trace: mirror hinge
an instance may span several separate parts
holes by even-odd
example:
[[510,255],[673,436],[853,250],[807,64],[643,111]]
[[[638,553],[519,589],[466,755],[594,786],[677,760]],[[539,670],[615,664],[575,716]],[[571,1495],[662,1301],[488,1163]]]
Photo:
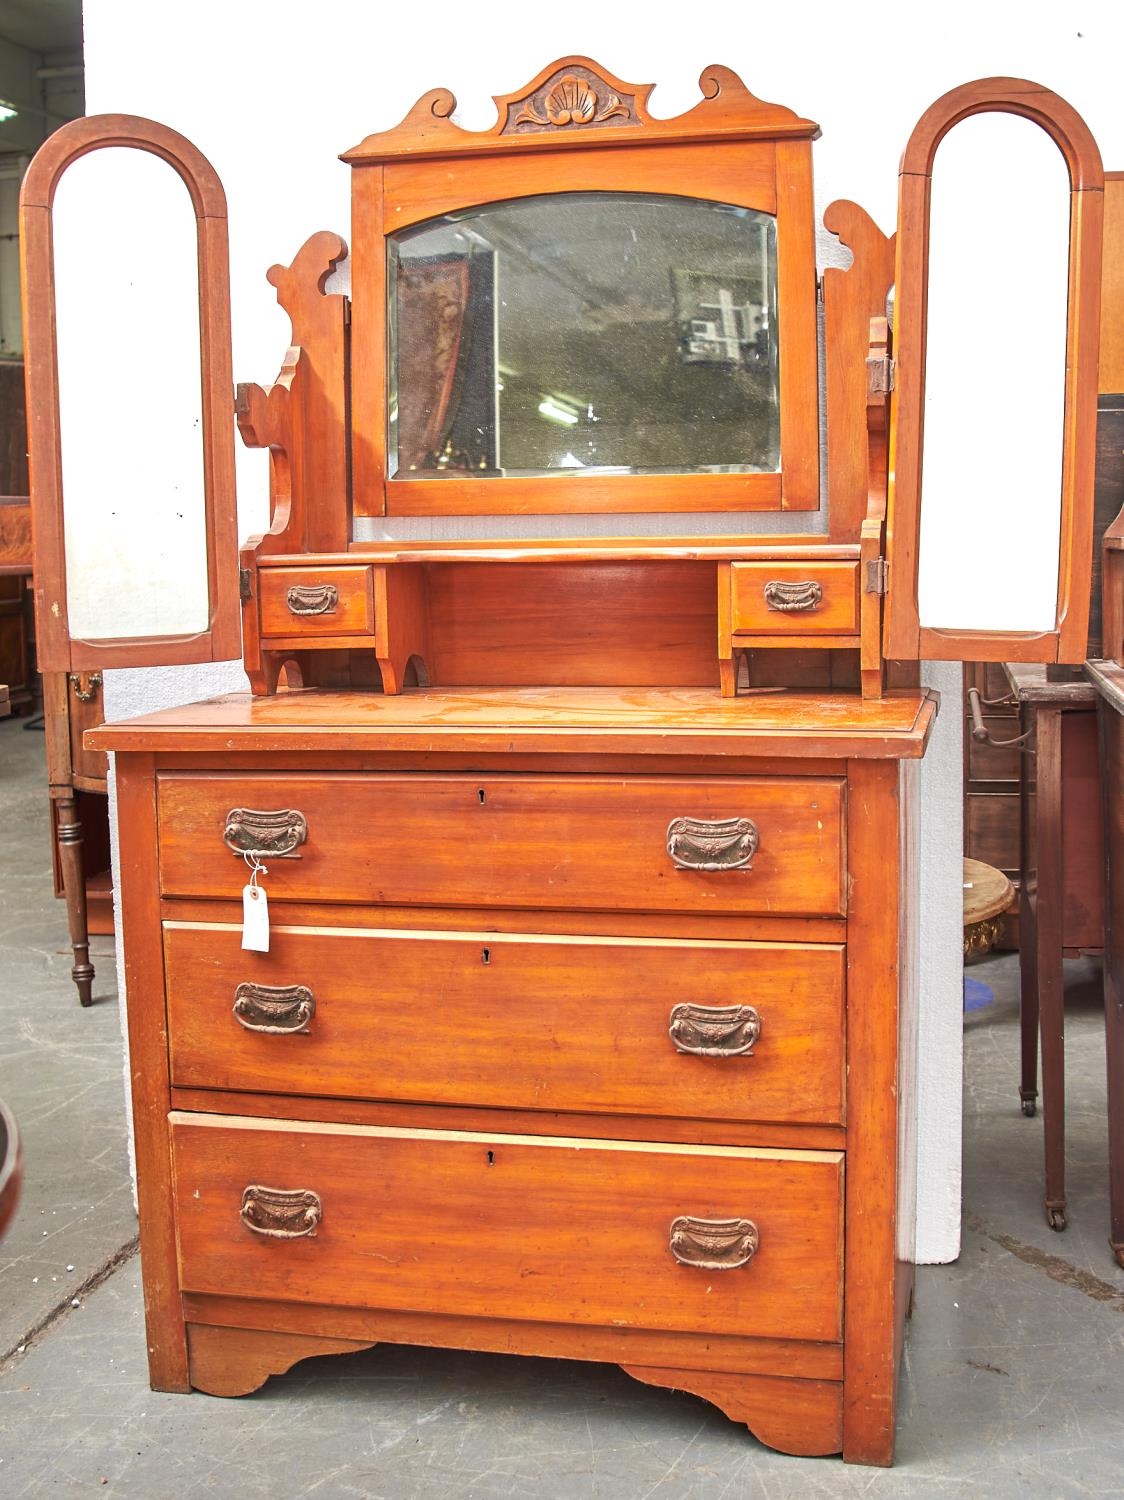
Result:
[[252,584],[251,571],[249,568],[239,567],[239,593],[241,601],[249,601],[252,597]]
[[882,558],[868,560],[866,566],[867,573],[866,577],[865,592],[877,595],[885,595],[887,591],[889,566],[888,561]]
[[894,391],[895,371],[895,361],[888,356],[867,358],[868,395],[888,395]]

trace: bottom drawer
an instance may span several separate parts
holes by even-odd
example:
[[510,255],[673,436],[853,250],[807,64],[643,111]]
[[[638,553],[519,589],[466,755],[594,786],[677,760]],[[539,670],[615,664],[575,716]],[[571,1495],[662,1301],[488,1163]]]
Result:
[[184,1291],[345,1306],[835,1342],[841,1338],[843,1157],[841,1153],[760,1150],[326,1125],[299,1126],[266,1120],[173,1113],[172,1127],[181,1284]]

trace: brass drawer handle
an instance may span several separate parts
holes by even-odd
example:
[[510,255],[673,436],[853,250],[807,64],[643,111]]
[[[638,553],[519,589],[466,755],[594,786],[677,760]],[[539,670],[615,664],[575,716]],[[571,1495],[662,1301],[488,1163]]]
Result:
[[722,820],[704,820],[687,817],[673,819],[667,830],[667,851],[677,868],[705,871],[718,871],[748,867],[760,843],[757,826],[749,818],[734,818]]
[[289,809],[264,811],[245,808],[234,808],[227,813],[222,839],[235,854],[242,855],[249,853],[277,857],[289,856],[307,840],[307,821],[301,812]]
[[314,1191],[301,1189],[287,1190],[255,1185],[245,1187],[242,1199],[240,1217],[246,1228],[257,1234],[267,1237],[288,1239],[314,1236],[323,1216],[321,1199]]
[[296,616],[315,616],[334,612],[338,602],[338,590],[334,584],[319,584],[317,585],[297,585],[289,587],[286,594],[286,601],[289,611]]
[[797,582],[775,580],[764,583],[763,593],[766,604],[770,610],[784,612],[808,612],[817,609],[822,602],[823,592],[821,583],[812,580]]
[[312,991],[305,986],[272,987],[246,982],[238,985],[235,992],[233,1014],[238,1023],[250,1031],[269,1034],[285,1034],[308,1033],[315,1010],[315,1001]]
[[748,1219],[727,1219],[713,1220],[681,1215],[671,1223],[669,1246],[672,1256],[680,1263],[689,1267],[711,1271],[733,1270],[748,1264],[758,1249],[760,1235],[756,1225]]
[[720,1057],[752,1054],[752,1050],[761,1033],[761,1017],[754,1007],[747,1005],[711,1007],[696,1004],[682,1003],[675,1006],[670,1013],[669,1035],[678,1051],[699,1056]]

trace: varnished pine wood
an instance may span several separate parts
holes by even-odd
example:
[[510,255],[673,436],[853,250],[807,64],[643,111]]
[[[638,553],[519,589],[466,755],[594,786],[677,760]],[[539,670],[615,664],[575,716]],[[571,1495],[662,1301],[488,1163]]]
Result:
[[777,1124],[758,1120],[670,1118],[666,1115],[590,1115],[540,1110],[513,1110],[490,1108],[482,1115],[477,1105],[442,1105],[338,1099],[325,1095],[250,1093],[210,1088],[171,1088],[172,1107],[189,1112],[219,1115],[246,1112],[269,1119],[357,1125],[404,1125],[423,1129],[472,1130],[484,1120],[489,1128],[511,1134],[549,1134],[588,1138],[614,1138],[675,1144],[714,1145],[833,1151],[846,1149],[845,1129],[841,1126]]
[[[339,907],[311,902],[286,902],[284,926],[333,931],[337,928],[393,930],[424,930],[471,933],[503,932],[552,936],[707,940],[799,944],[840,943],[846,940],[846,923],[844,918],[760,916],[742,914],[673,912],[649,913],[530,910],[491,904],[485,910],[426,905],[422,907],[387,904]],[[241,902],[173,897],[162,900],[162,916],[165,923],[228,924],[241,922]]]
[[[730,564],[732,601],[732,634],[741,635],[822,636],[848,636],[858,630],[859,596],[858,564],[852,563],[828,563],[786,562],[764,564],[736,563]],[[790,613],[769,606],[764,586],[773,581],[789,584],[810,581],[820,585],[822,600],[812,610]]]
[[191,1386],[212,1396],[233,1397],[247,1394],[259,1388],[271,1375],[284,1373],[305,1358],[332,1354],[349,1353],[372,1347],[370,1342],[335,1339],[315,1335],[289,1334],[259,1330],[237,1330],[197,1324],[187,1324],[188,1367]]
[[849,856],[852,879],[848,928],[848,992],[863,999],[847,1013],[848,1119],[843,1450],[847,1461],[885,1465],[892,1464],[898,1371],[894,1356],[897,1245],[897,1120],[899,967],[898,929],[901,876],[898,764],[853,765],[850,779]]
[[[286,1300],[488,1316],[570,1319],[581,1323],[834,1341],[841,1333],[841,1155],[528,1137],[310,1125],[178,1114],[172,1116],[181,1283],[187,1292],[273,1296]],[[669,1227],[684,1212],[710,1219],[751,1218],[768,1248],[739,1269],[719,1274],[678,1264],[668,1249]],[[252,1183],[317,1192],[324,1216],[314,1236],[291,1240],[277,1256],[278,1244],[247,1232],[238,1218],[243,1189]],[[370,1199],[370,1182],[379,1182],[377,1209]]]
[[679,1369],[659,1369],[626,1364],[626,1373],[646,1383],[690,1392],[719,1407],[732,1420],[745,1423],[759,1441],[782,1452],[802,1456],[820,1456],[838,1453],[843,1445],[842,1384],[751,1375],[734,1375]]
[[[888,657],[994,661],[1082,661],[1088,624],[1092,528],[1104,171],[1094,139],[1078,114],[1063,99],[1038,85],[1017,79],[992,78],[961,86],[936,101],[917,123],[903,154],[900,178],[895,305],[896,359],[887,544],[890,569],[885,618],[884,653]],[[1054,628],[1038,634],[924,629],[919,622],[917,596],[924,431],[924,398],[931,178],[936,149],[949,130],[970,115],[992,110],[1023,116],[1039,125],[1060,148],[1070,174],[1071,206],[1059,574]]]
[[[627,84],[588,57],[572,55],[551,63],[523,88],[511,94],[495,96],[498,120],[490,130],[469,133],[450,120],[457,99],[445,88],[425,93],[397,128],[369,136],[342,157],[353,165],[430,155],[446,157],[491,150],[510,151],[513,139],[532,140],[535,150],[619,144],[621,133],[648,141],[720,140],[726,137],[779,139],[815,137],[819,127],[788,109],[755,98],[732,70],[715,64],[704,69],[698,84],[704,98],[686,113],[670,120],[651,115],[647,105],[654,85]],[[582,75],[593,75],[594,89],[605,103],[608,95],[628,99],[632,114],[565,122],[553,130],[536,128],[519,137],[518,109],[547,84],[576,69]]]
[[[755,102],[729,70],[710,70],[716,109],[706,101],[692,114],[722,122],[718,134],[739,144],[737,151],[716,150],[714,133],[679,122],[654,121],[641,111],[634,126],[471,133],[445,127],[443,161],[435,161],[422,144],[436,120],[431,110],[453,99],[440,91],[423,99],[399,131],[371,138],[344,158],[354,167],[354,344],[361,352],[353,372],[356,515],[527,514],[784,509],[813,510],[819,506],[815,273],[810,140],[817,128],[789,112]],[[546,193],[601,191],[677,194],[688,181],[693,196],[776,214],[778,239],[777,322],[781,331],[780,394],[781,474],[601,475],[594,471],[539,477],[389,477],[385,450],[386,376],[386,235],[450,212]],[[461,152],[473,158],[470,169],[451,174],[442,162]],[[572,64],[598,71],[587,59],[569,59],[552,66],[555,72]],[[579,148],[557,153],[556,143]]]
[[[190,142],[166,126],[135,116],[108,114],[72,120],[54,132],[36,154],[24,178],[20,198],[21,274],[35,555],[37,648],[40,671],[74,671],[142,665],[230,660],[239,653],[237,578],[234,565],[237,549],[233,435],[229,403],[232,388],[228,242],[225,193],[213,167]],[[204,631],[188,636],[82,641],[71,636],[68,623],[63,488],[55,316],[53,202],[58,183],[68,167],[82,156],[106,147],[126,147],[151,153],[166,162],[182,180],[192,201],[197,227],[204,516],[207,563],[208,625]]]
[[[222,842],[227,813],[236,808],[293,808],[305,816],[308,836],[293,858],[271,858],[266,886],[273,904],[287,899],[487,906],[497,901],[523,907],[750,912],[835,916],[844,912],[842,786],[830,780],[640,778],[632,779],[454,776],[193,777],[170,774],[160,778],[161,888],[166,895],[237,897],[245,881],[245,865]],[[669,823],[682,815],[705,819],[750,818],[759,830],[760,847],[746,868],[717,872],[677,869],[666,850]]]
[[648,1329],[619,1327],[604,1328],[547,1322],[526,1323],[508,1319],[354,1308],[186,1293],[182,1301],[188,1321],[232,1330],[260,1328],[369,1342],[407,1343],[429,1346],[664,1367],[674,1358],[683,1369],[828,1381],[842,1379],[842,1353],[839,1344],[750,1338],[716,1333],[699,1342]]
[[[313,1076],[319,1095],[610,1114],[656,1113],[676,1117],[827,1123],[843,1121],[843,950],[839,947],[627,939],[375,932],[274,927],[268,956],[240,950],[241,927],[171,924],[165,928],[172,1081],[177,1086],[280,1093]],[[678,1051],[668,1034],[672,1009],[685,1002],[715,1007],[753,1005],[763,1028],[751,1055],[693,1056]],[[317,1008],[305,1034],[256,1034],[241,1026],[231,1010],[236,989],[242,983],[310,988]],[[416,990],[419,971],[444,998],[438,1037]]]
[[932,693],[907,689],[870,702],[851,694],[774,692],[727,701],[710,691],[679,689],[662,690],[551,689],[410,692],[394,699],[342,692],[299,692],[262,700],[238,693],[206,703],[174,708],[99,728],[87,737],[95,749],[248,753],[392,751],[403,754],[444,752],[586,754],[789,757],[798,760],[843,758],[921,758],[938,707]]
[[829,510],[829,535],[834,539],[855,540],[868,510],[868,457],[866,439],[867,386],[865,369],[855,353],[866,344],[871,318],[885,318],[886,302],[894,275],[895,236],[885,236],[863,208],[842,199],[829,205],[823,216],[824,225],[853,255],[853,263],[846,271],[830,266],[823,273]]
[[187,1349],[180,1299],[168,1117],[170,1107],[166,1015],[161,999],[164,981],[158,907],[156,791],[150,756],[118,755],[116,763],[117,811],[121,842],[129,856],[121,861],[121,896],[126,936],[124,965],[138,1210],[142,1236],[141,1263],[150,1382],[154,1390],[186,1392],[190,1387]]

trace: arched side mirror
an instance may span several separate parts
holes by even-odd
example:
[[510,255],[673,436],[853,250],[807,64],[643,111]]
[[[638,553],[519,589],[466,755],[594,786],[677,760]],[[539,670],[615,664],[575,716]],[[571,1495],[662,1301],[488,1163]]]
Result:
[[[1103,171],[1098,148],[1080,116],[1059,96],[1033,83],[996,77],[965,85],[938,99],[922,117],[909,140],[901,163],[896,278],[895,343],[896,364],[892,414],[887,550],[889,566],[882,641],[886,658],[1049,662],[1082,660],[1085,656],[1091,577],[1103,190]],[[1004,388],[1000,310],[1006,296],[1011,327],[1036,316],[1036,307],[1012,303],[1013,284],[1001,274],[980,284],[974,304],[961,309],[962,359],[953,381],[947,367],[929,371],[929,292],[935,266],[930,262],[934,159],[946,135],[968,117],[996,112],[1021,117],[1042,128],[1060,151],[1068,178],[1068,259],[1058,272],[1066,297],[1057,314],[1058,335],[1041,353],[1047,404],[1053,390],[1057,428],[1056,462],[1043,466],[1044,508],[1058,518],[1056,597],[1038,609],[1046,614],[1039,628],[997,628],[993,618],[974,618],[971,588],[937,622],[918,604],[921,597],[926,408],[939,399],[941,445],[955,441],[959,411],[965,432],[980,432],[981,417]],[[993,502],[1006,512],[1000,524],[1012,536],[1021,519],[1017,492],[1022,481],[996,482],[993,474],[972,499],[981,508]],[[979,531],[962,535],[957,546],[966,559],[975,546],[995,578],[1002,575],[1005,558],[979,543]],[[994,412],[991,445],[1016,444],[1024,412],[1007,421]],[[1026,221],[1009,225],[1011,258],[1035,236],[1033,204]],[[999,159],[989,163],[998,181],[1005,163]],[[1035,370],[1022,364],[1016,378],[1032,378]],[[965,463],[963,484],[972,485],[971,466]],[[939,493],[930,493],[928,504],[939,504]]]
[[[39,670],[73,672],[140,665],[232,660],[240,654],[227,210],[220,178],[201,153],[181,135],[159,124],[131,115],[90,116],[59,128],[36,154],[22,185],[20,218]],[[169,311],[188,296],[197,296],[199,400],[185,439],[181,431],[175,440],[186,450],[193,447],[203,493],[180,496],[189,528],[198,539],[197,597],[176,619],[157,605],[161,584],[152,581],[153,607],[114,619],[112,608],[89,608],[86,581],[80,589],[68,588],[68,566],[90,571],[89,546],[74,539],[83,535],[81,524],[67,524],[65,461],[59,387],[59,299],[54,255],[55,198],[61,180],[72,163],[104,148],[132,148],[165,161],[185,184],[195,222],[197,286],[182,287],[172,275],[166,290]],[[142,423],[159,417],[159,400],[147,402],[148,416],[141,418],[136,409],[136,392],[151,388],[160,376],[140,364],[130,370],[128,383],[99,394],[103,409],[111,413],[114,442],[124,461],[136,443]],[[99,349],[69,341],[82,374],[74,382],[97,380]],[[82,492],[111,496],[121,473],[82,474]],[[98,224],[89,224],[91,239],[112,231],[112,204],[101,203]],[[121,556],[121,567],[137,579],[145,577],[145,556]],[[144,477],[134,463],[132,502],[143,515]],[[104,341],[128,340],[128,328],[115,327],[110,313]],[[127,252],[142,261],[152,248],[144,242],[130,243]],[[137,330],[138,348],[154,345],[152,327]],[[127,525],[113,539],[120,556],[129,540]],[[67,557],[67,532],[85,558]],[[174,532],[162,538],[163,551],[177,550]],[[160,432],[145,432],[159,453]],[[76,410],[74,391],[67,391],[67,410]],[[91,536],[89,516],[69,518],[86,522],[86,537]],[[189,332],[190,364],[194,369],[195,349]],[[166,404],[170,424],[174,398]]]

